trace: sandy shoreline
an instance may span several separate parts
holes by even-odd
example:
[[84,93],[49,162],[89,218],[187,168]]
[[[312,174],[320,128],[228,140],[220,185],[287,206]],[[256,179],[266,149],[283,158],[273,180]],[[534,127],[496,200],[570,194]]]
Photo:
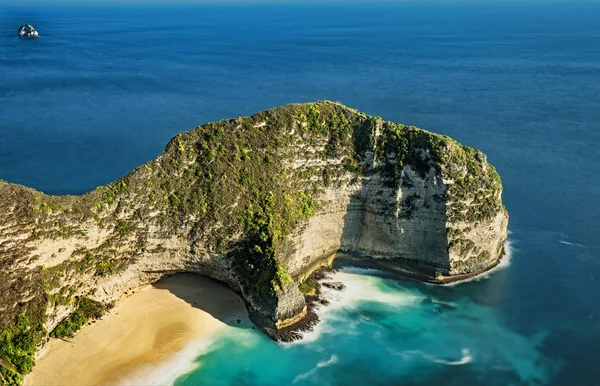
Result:
[[128,383],[132,376],[138,379],[144,368],[155,366],[168,361],[191,342],[209,342],[216,333],[228,323],[235,324],[237,319],[248,320],[247,311],[241,298],[231,290],[218,283],[207,278],[191,274],[179,274],[146,288],[122,301],[108,314],[94,323],[84,327],[74,338],[67,340],[52,339],[43,357],[39,359],[31,374],[25,378],[25,385],[108,385]]

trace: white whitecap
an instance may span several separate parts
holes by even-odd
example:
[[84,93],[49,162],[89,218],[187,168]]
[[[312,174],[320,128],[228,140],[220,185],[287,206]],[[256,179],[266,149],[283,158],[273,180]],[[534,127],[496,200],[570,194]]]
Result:
[[344,318],[344,334],[358,334],[358,327],[360,323],[375,323],[366,317],[361,317],[357,320],[350,322],[336,311],[355,309],[360,302],[374,302],[386,304],[400,309],[420,302],[425,296],[407,290],[403,291],[396,289],[392,291],[383,291],[379,286],[381,279],[377,277],[385,273],[377,270],[351,267],[345,267],[329,275],[328,281],[342,282],[346,287],[343,291],[321,286],[322,296],[330,302],[327,306],[316,306],[316,311],[319,317],[320,321],[312,331],[303,333],[303,339],[289,343],[283,343],[281,347],[291,347],[297,344],[305,344],[315,342],[323,333],[336,331],[334,320]]
[[437,363],[454,366],[457,365],[462,365],[470,363],[473,359],[473,358],[469,350],[465,348],[463,348],[461,352],[463,356],[458,360],[454,360],[456,361],[442,359],[431,356],[425,355],[424,358],[436,363]]
[[314,368],[309,371],[305,373],[300,374],[295,377],[292,383],[296,383],[299,381],[309,378],[315,374],[317,372],[318,368]]
[[320,361],[317,365],[318,368],[327,367],[332,365],[338,363],[339,359],[339,357],[335,354],[333,354],[328,361]]
[[452,302],[448,302],[440,300],[435,298],[431,298],[431,300],[433,303],[440,304],[455,308],[459,306],[456,303]]
[[121,386],[148,386],[173,385],[177,379],[183,374],[188,374],[198,369],[200,365],[196,360],[199,355],[211,351],[211,347],[215,341],[214,338],[210,340],[199,340],[188,343],[185,348],[174,355],[167,361],[157,364],[145,366],[139,369],[134,373],[116,383]]
[[299,381],[309,378],[315,374],[318,370],[318,369],[330,366],[335,364],[338,363],[339,359],[337,355],[333,354],[327,361],[321,361],[316,364],[317,365],[307,372],[298,375],[294,378],[293,383],[297,383]]
[[412,356],[416,356],[421,357],[426,360],[431,362],[436,363],[453,366],[467,364],[472,362],[473,357],[469,349],[463,348],[461,351],[461,358],[457,360],[450,360],[437,357],[418,350],[408,350],[400,352],[394,350],[388,349],[389,352],[394,355],[399,356],[405,360]]
[[224,340],[220,339],[225,336],[239,336],[237,342],[242,344],[249,349],[258,342],[251,338],[255,335],[246,330],[227,326],[221,326],[208,337],[203,337],[192,340],[181,350],[164,362],[156,363],[139,368],[133,373],[117,382],[116,384],[122,386],[154,386],[173,385],[177,379],[183,375],[193,373],[201,367],[201,362],[198,361],[198,357],[219,349],[220,343]]
[[585,248],[587,249],[588,247],[582,244],[570,242],[563,240],[559,240],[559,243],[571,246],[579,247],[581,248]]

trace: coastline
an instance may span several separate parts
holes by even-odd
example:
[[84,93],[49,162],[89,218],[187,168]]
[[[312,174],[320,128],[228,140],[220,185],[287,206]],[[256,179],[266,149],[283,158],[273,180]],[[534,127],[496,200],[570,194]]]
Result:
[[431,277],[426,271],[422,270],[422,266],[405,260],[403,267],[399,269],[398,264],[391,268],[384,259],[366,258],[360,254],[346,250],[327,254],[327,259],[314,264],[311,268],[298,277],[300,283],[311,278],[319,282],[313,294],[303,294],[307,305],[303,313],[294,318],[285,321],[279,327],[274,336],[268,335],[275,340],[289,343],[299,340],[303,340],[306,333],[313,331],[320,322],[320,318],[316,310],[321,306],[329,303],[327,299],[321,296],[321,282],[328,279],[329,273],[334,273],[349,268],[354,268],[374,271],[374,274],[384,273],[395,279],[406,279],[431,285],[446,286],[451,286],[486,277],[492,272],[510,264],[511,242],[507,239],[502,245],[495,260],[481,271],[449,276]]
[[445,285],[461,283],[488,273],[500,265],[506,258],[508,252],[506,248],[510,248],[510,242],[505,240],[495,260],[487,266],[479,271],[455,275],[434,277],[433,272],[429,272],[431,268],[408,260],[402,261],[400,265],[397,260],[395,266],[391,266],[386,259],[367,258],[363,255],[355,252],[345,250],[337,253],[330,267],[334,269],[339,269],[343,267],[350,266],[361,268],[377,270],[388,273],[399,278],[409,279],[430,284],[441,285]]
[[94,323],[87,325],[72,339],[51,339],[44,353],[31,373],[25,377],[24,385],[70,385],[145,384],[162,383],[157,379],[149,379],[150,369],[171,362],[185,347],[208,345],[226,325],[235,325],[238,320],[248,320],[248,313],[244,303],[236,293],[219,283],[205,277],[193,274],[177,274],[152,286],[146,287],[119,302],[108,314]]
[[[186,370],[172,373],[165,379],[164,369],[173,363],[181,370],[182,361],[178,358],[182,352],[189,351],[185,358],[194,358],[202,349],[206,349],[226,325],[246,324],[250,319],[244,302],[239,295],[222,284],[206,277],[189,273],[180,273],[144,288],[118,302],[115,308],[99,320],[89,323],[72,339],[51,339],[34,369],[24,380],[24,385],[112,385],[116,384],[141,385],[171,383]],[[433,284],[454,284],[487,272],[497,266],[507,253],[508,243],[502,250],[494,264],[481,272],[454,277],[445,281],[428,280],[421,276],[389,269],[383,264],[375,264],[370,260],[357,264],[357,259],[344,252],[330,255],[325,265],[334,270],[345,263],[352,262],[351,266],[378,270],[399,276]],[[284,341],[295,341],[313,329],[319,321],[315,308],[322,300],[318,294],[307,298],[307,306],[300,319],[279,328],[278,339]],[[193,367],[193,361],[183,360],[185,366]],[[327,268],[320,265],[312,274]]]

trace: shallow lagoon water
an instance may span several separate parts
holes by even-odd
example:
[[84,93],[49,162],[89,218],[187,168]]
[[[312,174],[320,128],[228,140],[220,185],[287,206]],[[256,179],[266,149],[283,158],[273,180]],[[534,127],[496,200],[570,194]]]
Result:
[[[517,384],[596,385],[600,342],[600,209],[599,156],[600,142],[600,17],[599,2],[469,2],[331,5],[143,6],[102,7],[83,5],[43,7],[22,3],[0,4],[0,178],[55,194],[79,194],[116,179],[160,153],[171,136],[205,122],[247,114],[286,103],[324,99],[336,100],[373,115],[443,133],[484,151],[501,176],[505,188],[503,198],[509,212],[513,254],[510,265],[483,278],[456,285],[439,287],[360,275],[346,277],[356,286],[377,294],[376,298],[348,296],[326,310],[319,330],[301,343],[280,347],[249,327],[231,329],[209,349],[201,342],[190,342],[190,348],[172,368],[171,381],[190,370],[196,358],[198,369],[176,381],[179,385],[212,382],[223,384],[303,383],[356,384],[466,384]],[[42,34],[38,40],[22,41],[15,37],[17,27],[27,21]]]

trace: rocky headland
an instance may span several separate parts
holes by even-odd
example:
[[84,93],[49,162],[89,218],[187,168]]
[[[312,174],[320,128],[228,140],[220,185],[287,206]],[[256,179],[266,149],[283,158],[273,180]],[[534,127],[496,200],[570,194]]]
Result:
[[482,153],[442,135],[372,117],[331,101],[282,106],[247,117],[209,123],[171,139],[163,154],[115,182],[80,196],[50,196],[33,189],[0,181],[0,383],[16,383],[33,367],[36,351],[50,336],[69,337],[90,319],[96,318],[123,296],[180,271],[204,275],[224,283],[242,296],[254,322],[271,337],[279,339],[311,316],[303,292],[309,297],[311,274],[324,265],[330,265],[335,252],[344,251],[359,265],[366,265],[427,281],[442,283],[474,275],[493,267],[500,259],[507,234],[508,215],[501,202],[501,179]]

